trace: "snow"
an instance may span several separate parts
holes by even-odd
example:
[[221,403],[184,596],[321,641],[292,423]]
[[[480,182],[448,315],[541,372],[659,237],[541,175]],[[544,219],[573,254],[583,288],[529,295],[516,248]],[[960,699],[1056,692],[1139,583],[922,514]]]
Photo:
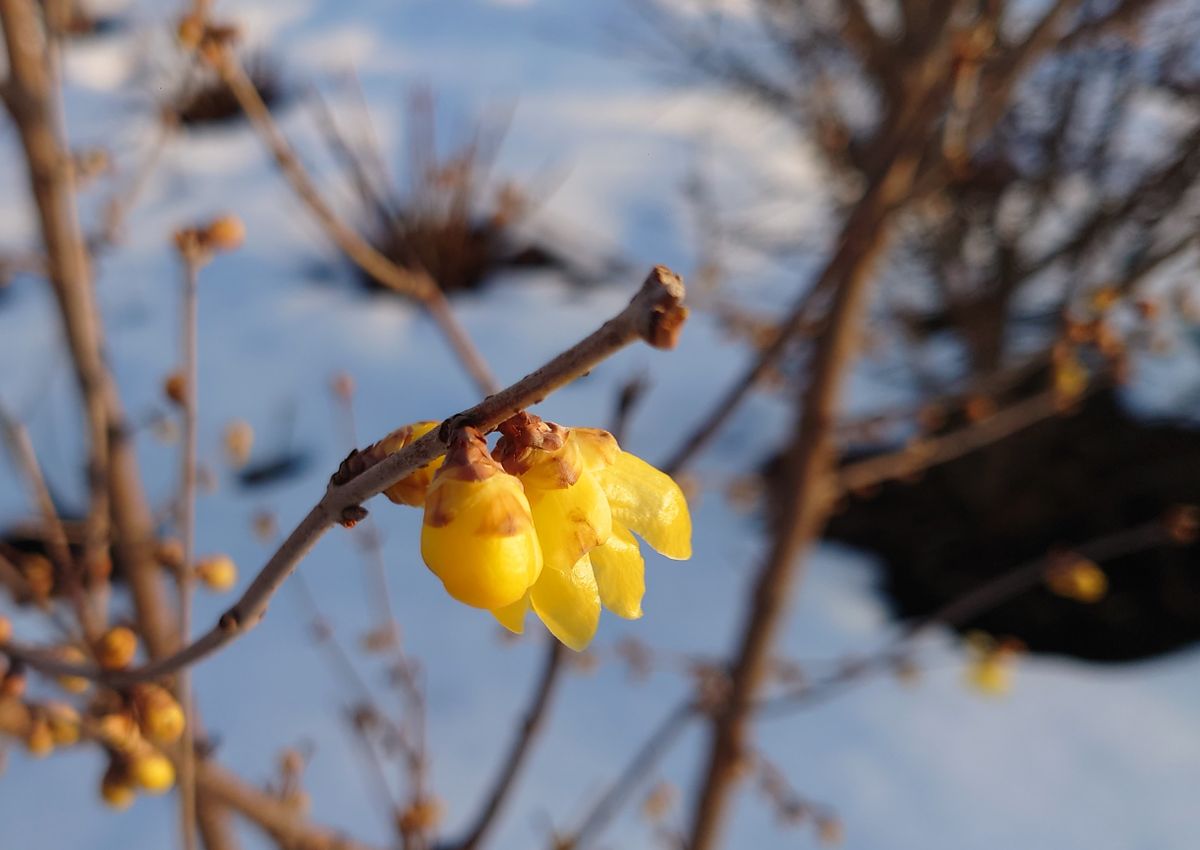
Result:
[[[355,377],[359,439],[372,439],[409,420],[442,417],[475,401],[476,393],[430,322],[401,301],[362,295],[340,266],[331,282],[314,269],[331,254],[246,127],[199,131],[173,142],[127,228],[126,246],[102,262],[98,293],[109,329],[109,349],[128,407],[135,417],[159,406],[159,385],[175,358],[178,274],[168,238],[174,228],[227,209],[245,219],[247,248],[216,260],[201,276],[200,446],[221,487],[199,501],[199,551],[228,551],[248,575],[270,552],[251,532],[251,514],[267,508],[289,529],[315,500],[346,449],[329,401],[328,378],[340,370]],[[450,126],[497,105],[516,105],[497,173],[535,179],[549,170],[562,180],[537,219],[621,250],[640,264],[667,262],[687,272],[697,258],[683,184],[702,155],[732,192],[762,185],[804,200],[777,211],[779,229],[821,234],[821,173],[777,122],[699,83],[669,85],[618,35],[638,20],[604,0],[409,0],[316,0],[300,3],[257,1],[222,4],[300,85],[356,70],[391,164],[401,162],[406,87],[428,81]],[[759,742],[801,792],[834,807],[847,826],[846,847],[937,850],[1192,849],[1200,832],[1200,736],[1200,652],[1190,651],[1149,664],[1101,668],[1051,659],[1023,659],[1011,698],[986,701],[962,687],[962,652],[943,635],[927,645],[928,672],[915,688],[877,680],[801,714],[763,722]],[[346,700],[310,640],[295,587],[284,587],[261,627],[196,670],[196,687],[223,762],[254,782],[270,779],[280,747],[310,743],[315,753],[307,778],[315,819],[368,840],[387,841],[388,825],[374,807],[342,715]],[[384,535],[392,596],[408,647],[426,667],[435,789],[446,799],[450,835],[471,816],[537,672],[541,640],[502,644],[492,619],[450,601],[418,560],[418,513],[381,503],[371,506]],[[573,674],[497,835],[496,847],[543,846],[550,822],[567,827],[684,691],[673,675],[632,686],[611,662],[589,676]],[[626,634],[677,651],[724,652],[738,626],[738,605],[763,545],[757,521],[731,511],[712,489],[695,504],[696,557],[683,565],[649,556],[646,617],[632,624],[605,615],[597,642],[601,652]],[[0,847],[160,848],[175,842],[175,800],[143,799],[124,815],[103,810],[96,795],[102,759],[89,751],[34,762],[15,751],[0,785]],[[539,412],[566,424],[604,425],[617,387],[634,374],[647,373],[652,387],[633,423],[626,447],[653,461],[664,457],[707,397],[737,374],[745,357],[704,314],[696,314],[672,355],[632,348],[548,400]],[[26,279],[0,307],[0,400],[27,417],[52,482],[67,492],[81,462],[74,391],[48,294]],[[503,381],[515,379],[588,331],[627,299],[639,276],[584,290],[566,290],[539,275],[524,275],[455,301],[459,316]],[[71,47],[66,59],[70,132],[78,144],[147,145],[152,128],[153,73],[167,47],[162,4],[139,5],[139,28]],[[891,632],[867,558],[826,546],[813,555],[784,636],[786,654],[824,660],[880,646]],[[302,569],[340,639],[352,647],[369,624],[359,560],[349,533],[330,532]],[[261,450],[286,439],[314,456],[306,475],[263,491],[240,491],[220,461],[220,430],[235,416],[254,425]],[[700,466],[704,477],[720,480],[757,461],[788,427],[788,412],[774,398],[758,397],[739,413]],[[20,246],[31,236],[12,132],[0,129],[0,246]],[[331,193],[347,197],[307,110],[294,100],[281,111],[283,125]],[[780,831],[766,807],[746,793],[729,847],[788,846],[813,840]],[[160,505],[174,486],[176,449],[146,434],[138,444],[152,496]],[[753,299],[778,304],[797,287],[796,270],[764,266],[748,288]],[[662,774],[687,788],[701,747],[693,729],[665,763]],[[609,846],[650,846],[634,806],[611,832]],[[883,388],[861,376],[853,382],[852,408],[874,404]],[[23,496],[6,476],[0,516],[19,516]],[[201,594],[196,622],[212,622],[228,600]],[[381,664],[363,667],[376,686],[384,681]],[[738,14],[750,4],[725,1],[725,13]],[[126,177],[141,156],[121,156]],[[247,829],[247,847],[269,846]]]

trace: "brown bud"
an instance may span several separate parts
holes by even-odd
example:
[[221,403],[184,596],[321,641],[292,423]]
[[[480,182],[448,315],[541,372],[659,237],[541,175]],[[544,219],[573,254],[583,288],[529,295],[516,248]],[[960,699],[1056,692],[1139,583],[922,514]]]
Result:
[[1200,537],[1200,507],[1192,505],[1177,505],[1169,509],[1164,517],[1163,522],[1168,534],[1173,541],[1180,545],[1193,545]]
[[355,383],[353,377],[345,372],[338,372],[331,378],[331,390],[336,397],[347,402],[352,399],[355,391]]
[[219,217],[210,222],[201,232],[200,236],[202,245],[214,251],[231,251],[241,247],[245,238],[245,228],[243,223],[236,215],[227,214]]
[[164,380],[163,387],[163,392],[167,399],[179,406],[184,406],[186,402],[187,381],[183,373],[179,371],[171,372]]
[[154,554],[155,560],[162,566],[175,571],[183,570],[185,557],[183,542],[177,538],[169,537],[159,540],[155,547]]

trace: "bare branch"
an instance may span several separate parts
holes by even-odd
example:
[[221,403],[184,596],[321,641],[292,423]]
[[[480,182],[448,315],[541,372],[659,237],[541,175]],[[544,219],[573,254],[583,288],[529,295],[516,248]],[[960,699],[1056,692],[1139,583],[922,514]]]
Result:
[[[180,321],[183,386],[181,402],[183,417],[183,436],[180,457],[180,474],[177,513],[177,524],[183,547],[183,563],[177,574],[179,645],[186,645],[191,639],[192,622],[193,568],[195,549],[195,510],[196,506],[198,347],[197,337],[199,268],[203,260],[198,244],[193,239],[185,239],[179,248],[183,266]],[[180,825],[184,850],[195,850],[196,832],[195,719],[194,702],[189,671],[185,668],[180,671],[177,683],[178,697],[185,719],[181,750],[179,781],[180,803]]]
[[599,837],[603,830],[613,819],[638,786],[639,781],[646,778],[655,764],[662,759],[693,717],[698,716],[699,710],[695,703],[688,701],[677,706],[656,726],[619,775],[599,798],[574,832],[559,845],[580,850]]

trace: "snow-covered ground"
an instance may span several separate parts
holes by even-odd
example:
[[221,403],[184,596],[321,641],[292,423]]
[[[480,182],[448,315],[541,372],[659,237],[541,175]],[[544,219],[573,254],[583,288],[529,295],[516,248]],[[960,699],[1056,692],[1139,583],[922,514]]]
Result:
[[[397,300],[367,297],[346,281],[319,280],[313,268],[330,254],[246,127],[202,131],[173,142],[129,224],[127,245],[103,262],[99,286],[113,361],[130,411],[153,408],[175,350],[178,269],[168,239],[173,228],[227,209],[247,221],[248,245],[205,268],[201,283],[200,444],[221,485],[199,505],[199,551],[228,551],[249,575],[269,552],[252,534],[250,516],[266,507],[289,528],[322,492],[326,478],[345,452],[326,388],[336,370],[356,378],[359,438],[371,439],[406,421],[444,416],[475,401],[475,392],[426,318]],[[687,271],[695,261],[694,232],[681,188],[699,157],[721,170],[779,175],[810,201],[789,211],[796,226],[819,232],[820,183],[781,126],[712,90],[664,84],[661,69],[626,36],[638,18],[607,0],[250,0],[220,6],[246,25],[250,44],[268,46],[293,81],[326,83],[352,68],[359,73],[384,149],[400,160],[406,89],[415,82],[435,86],[448,134],[488,109],[514,109],[499,169],[518,178],[551,175],[560,183],[540,216],[645,265],[660,261]],[[1192,850],[1200,839],[1200,654],[1194,651],[1147,665],[1101,668],[1051,659],[1024,659],[1011,697],[989,702],[962,687],[962,651],[948,640],[933,639],[928,672],[915,688],[879,679],[807,712],[763,723],[760,744],[804,794],[834,807],[846,825],[846,847],[936,850]],[[390,833],[372,802],[343,717],[339,687],[310,641],[296,588],[284,587],[262,626],[195,672],[201,706],[224,762],[250,780],[270,779],[281,746],[312,744],[315,753],[307,778],[316,820],[381,843]],[[449,834],[471,815],[536,672],[542,642],[501,643],[492,619],[452,602],[419,562],[417,512],[380,503],[373,512],[384,533],[393,599],[408,648],[426,664],[435,787],[446,802]],[[611,664],[567,679],[552,720],[499,832],[497,847],[544,846],[550,822],[568,826],[684,690],[667,674],[634,686]],[[694,507],[696,556],[685,564],[649,556],[646,618],[628,624],[606,614],[596,644],[603,650],[627,633],[664,648],[717,653],[729,646],[745,581],[762,548],[760,530],[710,490]],[[103,762],[93,750],[33,762],[15,751],[0,784],[0,848],[162,848],[175,843],[175,800],[143,799],[122,815],[102,809],[96,789]],[[664,457],[703,399],[738,372],[743,356],[699,313],[674,354],[632,348],[546,402],[540,413],[567,424],[604,425],[621,382],[645,371],[652,387],[633,423],[626,446],[652,461]],[[73,46],[67,55],[69,128],[74,143],[109,145],[130,169],[153,135],[154,57],[165,45],[168,5],[145,2],[137,11],[144,26]],[[27,418],[52,480],[66,493],[80,461],[75,402],[48,292],[25,280],[0,305],[0,401]],[[626,300],[639,276],[580,292],[531,274],[455,300],[458,313],[503,382],[514,379],[587,331]],[[853,553],[827,546],[814,555],[785,638],[788,655],[821,659],[878,646],[891,632],[868,562]],[[370,624],[358,556],[347,532],[329,534],[302,570],[341,638],[352,645]],[[220,430],[235,416],[254,425],[261,450],[287,437],[315,456],[307,475],[247,494],[220,465]],[[786,411],[760,397],[743,409],[700,467],[713,476],[733,474],[786,426]],[[33,235],[12,130],[0,124],[0,247],[20,246]],[[813,839],[779,830],[762,801],[747,798],[736,816],[730,848],[789,846]],[[173,485],[176,450],[146,434],[140,448],[153,496],[165,500]],[[308,111],[292,102],[282,122],[319,173],[334,173]],[[697,758],[699,737],[692,733],[665,763],[662,775],[686,786]],[[772,303],[796,285],[777,269],[765,270],[747,296]],[[610,846],[643,847],[652,841],[633,810],[610,833]],[[8,472],[0,491],[0,518],[20,515],[22,496]],[[208,623],[227,601],[207,594],[198,601],[197,621]],[[363,667],[376,684],[384,675],[377,661]],[[248,829],[247,847],[267,846]]]

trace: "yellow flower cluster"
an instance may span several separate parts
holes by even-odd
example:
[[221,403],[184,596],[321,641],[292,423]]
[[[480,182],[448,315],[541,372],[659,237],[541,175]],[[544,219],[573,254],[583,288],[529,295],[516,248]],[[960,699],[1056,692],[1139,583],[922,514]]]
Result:
[[[635,619],[642,615],[641,601],[645,591],[644,562],[634,533],[667,558],[686,559],[691,555],[691,520],[682,490],[668,476],[620,448],[612,435],[599,429],[567,428],[522,412],[500,426],[502,436],[492,453],[480,433],[468,428],[457,432],[446,455],[386,491],[392,501],[425,507],[420,549],[426,564],[456,600],[491,611],[505,627],[520,634],[530,607],[559,640],[574,650],[584,650],[596,632],[602,605],[622,618]],[[423,421],[389,435],[389,451],[398,450],[436,425]]]

